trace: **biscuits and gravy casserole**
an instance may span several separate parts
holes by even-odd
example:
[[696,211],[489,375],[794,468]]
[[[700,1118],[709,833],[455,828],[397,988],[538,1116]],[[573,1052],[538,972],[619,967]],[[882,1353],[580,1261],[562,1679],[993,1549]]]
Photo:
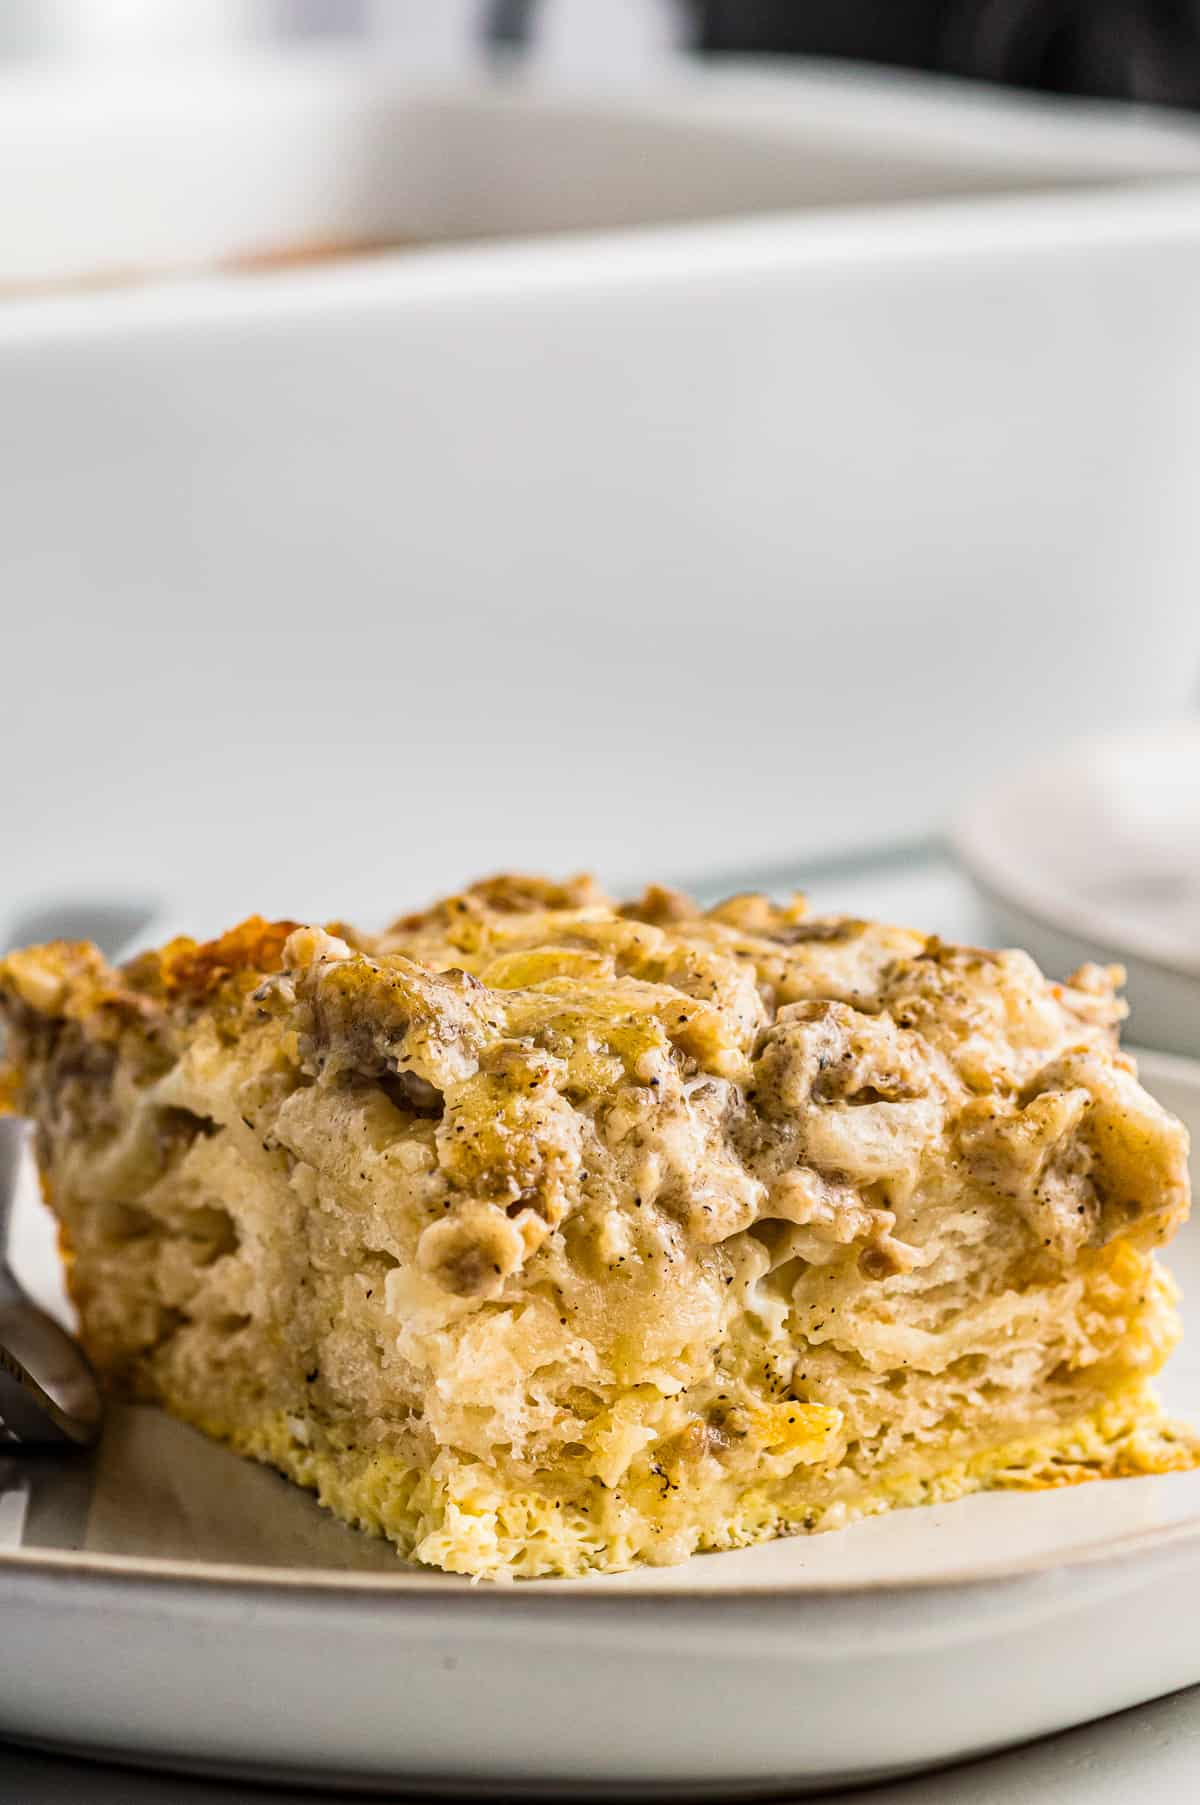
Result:
[[56,1215],[84,1344],[111,1389],[166,1409],[312,1488],[329,1508],[423,1562],[475,1577],[536,1576],[666,1562],[995,1486],[1033,1488],[1195,1465],[1196,1442],[1164,1418],[1149,1383],[1178,1336],[1172,1281],[1154,1257],[1189,1208],[1185,1130],[1144,1091],[1118,1041],[1117,972],[1088,966],[1056,985],[1023,954],[953,946],[912,932],[743,895],[707,911],[662,888],[617,906],[592,883],[502,876],[398,921],[382,935],[252,919],[207,945],[180,939],[115,969],[83,942],[34,947],[0,960],[0,1013],[8,1028],[2,1105],[33,1117],[45,1193]]

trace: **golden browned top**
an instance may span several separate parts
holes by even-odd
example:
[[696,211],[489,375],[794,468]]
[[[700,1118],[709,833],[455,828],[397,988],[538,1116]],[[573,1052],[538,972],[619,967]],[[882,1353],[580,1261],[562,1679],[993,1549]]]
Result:
[[[617,906],[589,876],[559,881],[501,874],[397,920],[380,936],[357,934],[339,922],[326,930],[343,949],[317,987],[323,1018],[346,1034],[353,1023],[426,1025],[442,1046],[517,1029],[519,1038],[537,1038],[571,1017],[579,1040],[655,1046],[680,1064],[727,1078],[744,1078],[755,1041],[786,1006],[817,1001],[880,1017],[936,1046],[973,1092],[1013,1088],[1030,1067],[1073,1042],[1112,1046],[1124,1009],[1114,993],[1120,969],[1086,967],[1066,984],[1047,983],[1025,955],[947,946],[930,936],[846,917],[812,917],[802,895],[780,905],[761,895],[739,895],[705,911],[677,892],[652,885],[638,901]],[[20,1065],[23,1031],[37,1022],[71,1024],[88,1040],[170,1043],[202,1012],[250,1031],[265,1012],[255,990],[282,971],[298,923],[252,917],[206,944],[182,937],[113,969],[89,943],[57,942],[12,953],[0,963],[0,1005],[13,1030],[12,1058]]]
[[147,992],[166,1001],[201,1002],[232,982],[241,993],[253,988],[258,977],[281,970],[283,950],[289,935],[301,924],[291,921],[270,922],[253,915],[217,939],[203,944],[183,936],[130,962],[124,969],[126,984],[134,991]]
[[[877,1191],[906,1171],[908,1190],[933,1147],[964,1178],[1019,1197],[1040,1242],[1062,1253],[1127,1223],[1144,1097],[1116,1043],[1118,970],[1086,966],[1064,985],[1048,982],[1025,954],[955,946],[900,928],[843,917],[812,917],[801,896],[781,905],[751,894],[705,909],[660,886],[619,906],[591,880],[503,876],[486,880],[372,936],[251,919],[209,944],[180,939],[114,970],[88,945],[57,943],[12,954],[0,964],[0,1007],[10,1026],[7,1105],[37,1114],[49,1090],[61,1115],[79,1103],[93,1129],[104,1104],[94,1078],[107,1058],[140,1083],[155,1081],[204,1035],[249,1048],[264,1036],[300,1082],[373,1083],[407,1112],[439,1114],[439,1171],[455,1197],[510,1212],[494,1236],[517,1262],[598,1183],[580,1152],[587,1134],[605,1135],[627,1164],[653,1143],[658,1182],[674,1191],[674,1212],[700,1244],[716,1243],[759,1213],[769,1192],[789,1221],[826,1215],[851,1184]],[[1177,1158],[1153,1214],[1174,1217],[1187,1201]],[[1114,1110],[1123,1127],[1116,1139],[1101,1132]],[[871,1220],[882,1234],[891,1218],[878,1210]]]

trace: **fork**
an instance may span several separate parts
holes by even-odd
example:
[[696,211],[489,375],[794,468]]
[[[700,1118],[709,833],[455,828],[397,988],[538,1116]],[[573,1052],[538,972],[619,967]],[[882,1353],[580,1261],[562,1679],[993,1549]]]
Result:
[[88,1445],[96,1440],[102,1423],[102,1402],[96,1379],[81,1349],[67,1331],[29,1298],[10,1266],[7,1253],[11,1216],[19,1178],[28,1155],[28,1124],[9,1118],[0,1119],[0,1445]]

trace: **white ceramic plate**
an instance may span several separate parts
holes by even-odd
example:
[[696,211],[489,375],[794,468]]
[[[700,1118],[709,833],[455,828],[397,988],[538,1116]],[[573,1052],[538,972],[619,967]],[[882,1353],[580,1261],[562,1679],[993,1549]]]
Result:
[[[0,1460],[0,1735],[138,1761],[392,1789],[756,1794],[854,1781],[953,1760],[1071,1725],[1200,1680],[1200,1474],[1097,1485],[1035,1496],[997,1495],[887,1517],[835,1534],[695,1560],[685,1567],[582,1582],[542,1582],[500,1589],[401,1568],[386,1547],[343,1529],[299,1491],[149,1411],[115,1413],[97,1460]],[[1142,1068],[1149,1085],[1200,1134],[1200,1066],[1148,1055]],[[1200,1308],[1193,1302],[1189,1332],[1165,1387],[1173,1409],[1200,1416]],[[1185,1230],[1171,1256],[1188,1289],[1200,1293],[1200,1229]]]
[[1127,968],[1133,1039],[1185,1055],[1200,1055],[1200,720],[1147,733],[1082,742],[989,791],[966,815],[954,835],[955,850],[985,898],[993,938],[1028,948],[1049,971],[1065,972],[1084,959],[1120,960]]

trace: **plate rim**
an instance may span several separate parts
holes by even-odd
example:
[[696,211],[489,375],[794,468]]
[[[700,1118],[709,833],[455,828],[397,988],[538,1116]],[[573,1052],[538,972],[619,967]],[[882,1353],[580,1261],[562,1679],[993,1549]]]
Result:
[[[802,1585],[787,1580],[757,1584],[644,1585],[633,1591],[604,1585],[606,1575],[591,1575],[587,1584],[556,1578],[489,1584],[397,1561],[398,1573],[209,1562],[49,1549],[0,1549],[0,1582],[8,1575],[41,1579],[60,1589],[86,1582],[102,1586],[123,1582],[122,1589],[252,1595],[266,1599],[335,1599],[346,1605],[405,1599],[436,1603],[438,1608],[489,1605],[510,1613],[520,1599],[524,1610],[573,1610],[581,1601],[621,1612],[643,1607],[685,1609],[700,1604],[735,1602],[782,1610],[828,1599],[905,1601],[978,1592],[1076,1570],[1125,1563],[1143,1554],[1185,1550],[1200,1540],[1200,1510],[1191,1518],[1090,1540],[1066,1550],[986,1563],[951,1578],[933,1572],[896,1581],[885,1578],[816,1580]],[[708,1554],[690,1557],[703,1562]]]

